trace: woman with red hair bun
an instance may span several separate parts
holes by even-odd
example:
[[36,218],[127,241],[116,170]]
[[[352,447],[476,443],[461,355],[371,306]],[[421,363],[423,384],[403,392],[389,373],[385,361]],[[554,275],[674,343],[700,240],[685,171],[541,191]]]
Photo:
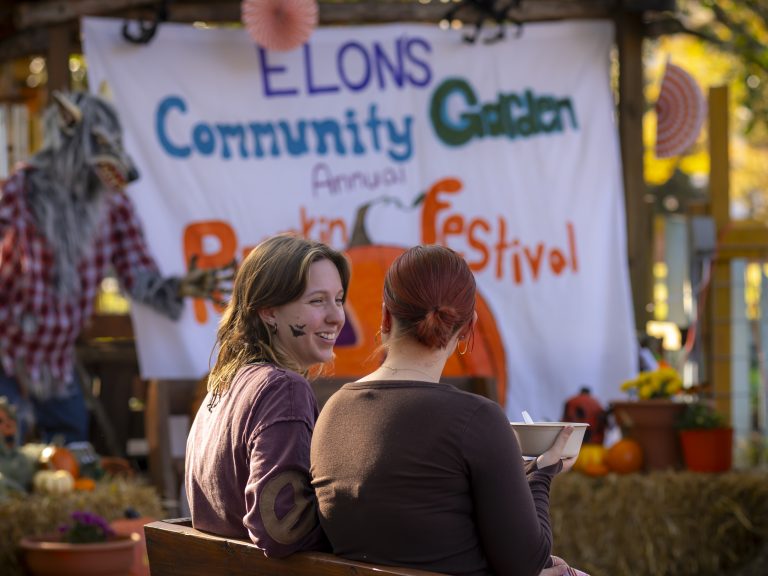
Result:
[[381,334],[387,357],[378,369],[355,382],[344,385],[325,405],[316,424],[311,447],[311,469],[322,525],[337,555],[356,560],[422,569],[441,573],[479,576],[556,575],[572,570],[560,559],[552,557],[552,534],[549,518],[549,487],[554,475],[573,466],[574,458],[561,460],[562,450],[573,429],[567,426],[551,449],[526,466],[506,414],[497,403],[439,381],[449,355],[467,353],[475,320],[476,283],[471,270],[462,257],[450,249],[434,245],[412,247],[395,260],[386,274],[383,295]]

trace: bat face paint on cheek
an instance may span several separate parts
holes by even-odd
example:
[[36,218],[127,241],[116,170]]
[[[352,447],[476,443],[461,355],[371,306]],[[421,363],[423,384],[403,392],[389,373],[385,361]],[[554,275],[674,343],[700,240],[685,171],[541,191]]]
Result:
[[275,338],[281,357],[286,359],[290,367],[301,372],[309,370],[311,366],[332,361],[334,356],[333,348],[344,321],[342,301],[344,293],[339,271],[334,263],[327,259],[321,259],[310,264],[304,291],[299,298],[271,309],[273,319],[279,326],[279,331]]
[[306,327],[306,323],[302,325],[289,325],[290,328],[293,336],[297,338],[306,334],[303,329]]

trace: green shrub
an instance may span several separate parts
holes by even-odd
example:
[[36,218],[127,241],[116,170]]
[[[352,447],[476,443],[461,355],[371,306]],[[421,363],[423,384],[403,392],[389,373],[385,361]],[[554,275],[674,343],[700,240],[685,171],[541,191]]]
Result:
[[721,428],[726,426],[726,420],[724,416],[718,412],[710,405],[702,401],[697,401],[687,405],[685,409],[680,416],[677,423],[678,428],[683,429],[704,429]]

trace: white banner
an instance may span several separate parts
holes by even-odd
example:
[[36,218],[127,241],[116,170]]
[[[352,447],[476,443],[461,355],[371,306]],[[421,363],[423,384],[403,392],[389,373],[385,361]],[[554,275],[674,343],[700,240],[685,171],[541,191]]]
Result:
[[[491,45],[463,43],[460,33],[422,25],[320,28],[306,45],[289,53],[266,52],[255,45],[243,29],[200,29],[187,25],[163,24],[149,45],[132,45],[121,37],[121,20],[87,18],[82,27],[91,88],[97,92],[106,81],[125,125],[126,145],[143,175],[128,191],[137,206],[154,256],[165,274],[184,274],[190,255],[199,253],[201,266],[222,265],[274,233],[291,229],[347,251],[354,265],[347,326],[338,345],[337,373],[348,378],[371,369],[361,365],[378,326],[381,276],[387,264],[402,248],[421,242],[439,242],[462,253],[475,271],[480,291],[481,327],[470,360],[452,360],[447,375],[494,377],[512,420],[524,409],[540,419],[559,419],[564,400],[586,384],[602,402],[617,396],[619,383],[635,373],[636,349],[625,241],[625,222],[619,150],[609,78],[609,51],[614,37],[611,23],[584,21],[525,25],[521,35]],[[133,317],[143,378],[199,378],[207,371],[219,313],[209,303],[189,301],[182,319],[175,323],[135,304]],[[354,222],[363,205],[367,245],[352,247]]]

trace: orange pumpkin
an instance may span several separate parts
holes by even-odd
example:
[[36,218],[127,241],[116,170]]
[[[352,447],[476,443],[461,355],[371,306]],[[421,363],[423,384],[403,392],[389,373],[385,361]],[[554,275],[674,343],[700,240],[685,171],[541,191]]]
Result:
[[606,452],[605,459],[605,463],[611,471],[621,474],[633,473],[638,471],[642,468],[643,462],[643,452],[641,447],[636,441],[629,438],[625,438],[610,446]]
[[606,450],[601,444],[583,444],[573,468],[575,470],[591,476],[600,476],[608,473],[608,469],[604,462]]
[[68,449],[62,446],[49,445],[44,448],[40,456],[40,462],[48,468],[52,470],[64,470],[70,473],[73,478],[78,478],[79,474],[79,462],[72,452]]
[[[381,340],[378,335],[381,323],[382,298],[385,275],[390,265],[406,249],[394,246],[372,245],[365,231],[364,222],[365,215],[372,203],[368,203],[359,208],[350,245],[346,252],[351,264],[352,276],[345,306],[347,320],[336,342],[332,374],[338,378],[357,378],[377,368],[383,359],[375,352]],[[472,377],[491,378],[496,381],[497,400],[503,406],[506,399],[506,359],[503,344],[493,314],[485,300],[478,292],[476,302],[477,322],[470,340],[471,350],[465,355],[453,354],[446,363],[443,376],[449,378],[463,378]],[[444,181],[440,181],[433,188],[441,186]]]
[[90,491],[94,490],[96,485],[94,479],[89,477],[79,477],[74,482],[74,490],[79,491]]
[[586,475],[594,477],[604,476],[610,472],[609,468],[605,464],[601,463],[590,463],[585,465],[582,471]]

